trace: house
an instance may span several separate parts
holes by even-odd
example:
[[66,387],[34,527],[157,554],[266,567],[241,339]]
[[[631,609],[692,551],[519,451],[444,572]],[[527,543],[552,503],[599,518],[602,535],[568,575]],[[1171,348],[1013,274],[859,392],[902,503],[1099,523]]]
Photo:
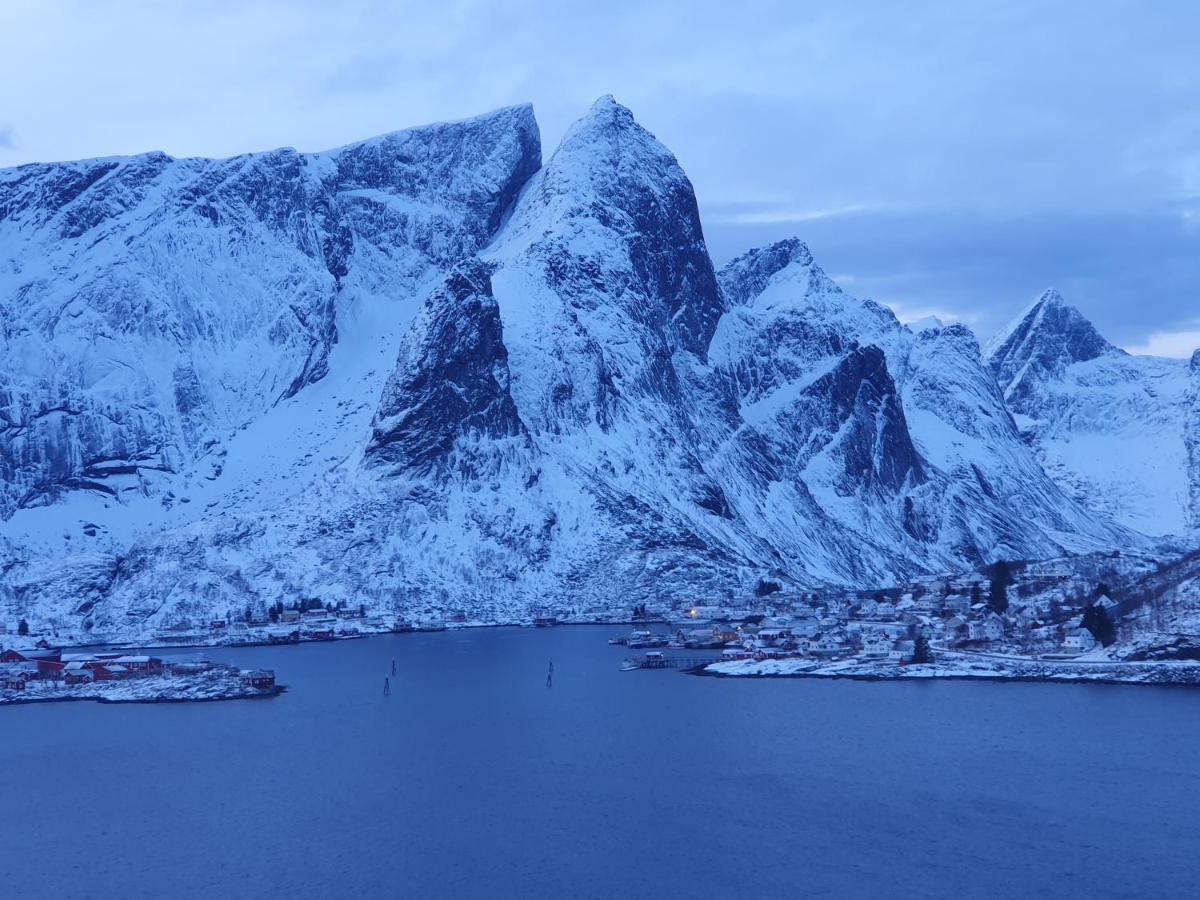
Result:
[[968,597],[961,595],[947,596],[942,603],[942,610],[965,619],[970,609],[970,602]]
[[58,679],[62,678],[65,665],[61,660],[52,658],[36,658],[30,661],[35,663],[37,669],[38,677],[50,679]]
[[257,689],[273,689],[275,686],[275,674],[273,670],[261,669],[254,669],[252,670],[242,670],[239,674],[239,679],[242,685]]
[[712,629],[694,629],[682,630],[677,631],[676,638],[677,642],[688,648],[705,648],[711,646],[714,642],[714,635]]
[[873,599],[865,599],[858,606],[858,615],[862,618],[876,618],[878,603]]
[[737,628],[729,623],[713,623],[711,632],[713,642],[727,643],[737,640],[739,636]]
[[83,662],[72,662],[67,664],[64,673],[65,684],[72,686],[92,683],[94,680],[94,675],[92,670],[84,667]]
[[891,602],[885,601],[880,601],[876,605],[875,617],[881,619],[888,619],[893,618],[896,614],[896,608]]
[[0,683],[0,687],[7,690],[17,691],[21,691],[25,690],[26,682],[24,675],[17,673],[6,673]]
[[1001,640],[1004,635],[1004,621],[997,615],[994,613],[987,615],[982,622],[984,640],[993,641]]
[[160,658],[142,655],[128,655],[115,658],[112,662],[123,667],[132,673],[141,675],[146,674],[158,674],[162,672],[162,662]]
[[967,625],[965,619],[958,615],[954,615],[945,620],[944,627],[944,635],[947,640],[956,640],[965,634]]
[[775,646],[790,641],[793,636],[789,628],[770,628],[759,631],[756,638],[762,643],[769,646]]
[[895,642],[889,651],[888,658],[895,661],[904,662],[911,661],[915,652],[915,643],[911,640],[901,640]]
[[837,633],[826,633],[807,643],[809,652],[819,655],[832,655],[847,652],[848,648]]
[[1063,646],[1064,650],[1079,652],[1086,652],[1094,648],[1096,642],[1091,632],[1084,628],[1077,628],[1068,632],[1065,636],[1063,642]]
[[98,682],[103,681],[123,680],[130,676],[130,671],[123,666],[112,663],[96,666],[91,669],[94,680]]
[[820,632],[820,626],[818,620],[813,618],[803,618],[791,624],[790,628],[794,636],[814,637]]
[[13,648],[9,648],[0,653],[0,664],[7,663],[16,663],[25,661],[29,658],[21,652]]

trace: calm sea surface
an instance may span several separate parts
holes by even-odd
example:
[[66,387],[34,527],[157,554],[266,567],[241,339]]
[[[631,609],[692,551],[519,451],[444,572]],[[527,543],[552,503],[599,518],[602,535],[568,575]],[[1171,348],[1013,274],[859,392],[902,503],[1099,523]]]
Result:
[[[274,700],[150,706],[34,705],[0,709],[0,895],[7,897],[804,897],[1200,897],[1200,690],[1072,685],[735,680],[690,677],[674,671],[618,673],[625,650],[604,644],[613,628],[488,629],[394,636],[294,647],[212,651],[213,658],[273,667],[290,692]],[[398,667],[391,697],[382,696],[383,678],[394,656]],[[552,689],[544,684],[549,659],[556,666]]]

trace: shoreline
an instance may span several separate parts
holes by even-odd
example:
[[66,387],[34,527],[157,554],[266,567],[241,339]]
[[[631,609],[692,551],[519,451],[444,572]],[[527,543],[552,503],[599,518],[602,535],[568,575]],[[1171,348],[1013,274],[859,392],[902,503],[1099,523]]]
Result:
[[179,704],[220,702],[242,700],[259,700],[272,699],[286,692],[287,685],[279,685],[271,691],[259,691],[255,693],[232,694],[227,696],[183,697],[112,698],[103,696],[78,695],[66,696],[0,698],[0,706],[30,705],[34,704],[91,702],[108,705],[153,704]]
[[[1023,671],[1019,668],[967,669],[937,665],[897,666],[892,669],[847,666],[843,668],[782,666],[780,671],[766,671],[746,665],[746,661],[724,663],[720,662],[685,670],[685,674],[706,677],[734,679],[810,679],[897,682],[977,681],[1052,684],[1092,684],[1186,688],[1200,688],[1200,664],[1157,663],[1151,662],[1125,663],[1115,662],[1092,675],[1084,671],[1046,666],[1043,672]],[[743,671],[727,670],[738,665],[742,665]],[[1045,664],[1030,661],[1028,665],[1041,667]],[[779,659],[776,664],[790,662]]]

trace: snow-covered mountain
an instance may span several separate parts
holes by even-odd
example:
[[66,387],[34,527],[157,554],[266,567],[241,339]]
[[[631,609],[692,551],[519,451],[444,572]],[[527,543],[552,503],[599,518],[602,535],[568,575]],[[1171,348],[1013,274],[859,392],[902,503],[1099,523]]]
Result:
[[528,105],[466,122],[400,132],[320,155],[284,150],[223,160],[173,159],[163,154],[19,167],[0,174],[0,516],[54,501],[71,489],[118,495],[177,492],[176,476],[207,455],[214,473],[222,468],[222,441],[272,406],[325,376],[340,323],[368,296],[392,320],[411,316],[411,296],[430,279],[488,241],[521,186],[540,164],[537,127]]
[[[786,241],[735,260],[720,274],[731,308],[718,331],[711,357],[732,376],[744,421],[785,446],[796,476],[820,501],[821,508],[864,538],[870,536],[935,570],[946,570],[960,559],[1035,557],[1061,548],[1082,549],[1125,542],[1129,537],[1072,502],[1046,477],[1018,433],[969,330],[928,320],[911,328],[900,325],[889,309],[848,296],[825,275],[800,241]],[[856,414],[836,418],[853,401]]]
[[0,611],[122,636],[217,612],[309,596],[404,612],[461,610],[487,620],[511,620],[544,603],[580,606],[747,596],[761,582],[877,584],[920,571],[950,571],[998,558],[1137,544],[1142,538],[1081,507],[1049,480],[1018,433],[970,332],[958,326],[902,327],[887,309],[840,292],[797,240],[752,252],[714,273],[690,183],[672,154],[610,98],[602,98],[568,133],[544,167],[528,106],[460,123],[402,132],[326,154],[270,153],[221,162],[156,158],[20,168],[0,174],[6,328],[0,387],[4,401]]
[[1065,302],[1058,292],[1050,289],[988,345],[987,360],[1004,392],[1004,398],[1048,474],[1075,500],[1129,527],[1150,535],[1180,534],[1196,523],[1199,468],[1189,461],[1189,444],[1195,457],[1195,420],[1188,426],[1190,378],[1187,360],[1131,355],[1107,342],[1084,316]]

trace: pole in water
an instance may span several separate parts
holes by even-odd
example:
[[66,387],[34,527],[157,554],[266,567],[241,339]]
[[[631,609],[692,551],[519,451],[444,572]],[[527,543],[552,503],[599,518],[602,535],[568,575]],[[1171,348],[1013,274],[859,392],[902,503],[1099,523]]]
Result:
[[383,693],[384,696],[390,696],[391,690],[389,677],[385,675],[385,680],[384,684]]
[[391,665],[391,675],[394,676],[396,675],[396,663],[395,658],[392,658]]
[[549,667],[546,680],[546,687],[551,689],[554,669],[553,662],[554,661],[550,660]]
[[554,666],[552,658],[549,662],[549,674],[553,674],[554,670]]

